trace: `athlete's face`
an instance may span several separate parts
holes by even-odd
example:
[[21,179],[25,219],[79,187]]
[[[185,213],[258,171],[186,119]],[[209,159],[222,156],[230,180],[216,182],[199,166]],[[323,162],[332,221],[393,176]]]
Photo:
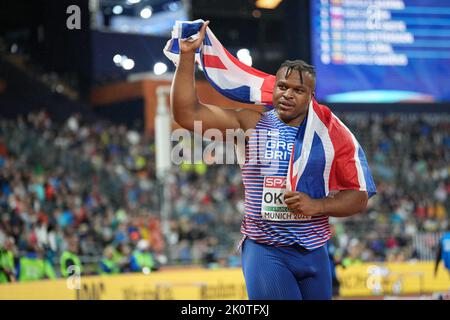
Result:
[[299,125],[304,118],[307,112],[309,104],[314,93],[314,86],[315,82],[312,76],[307,72],[302,72],[301,76],[299,70],[291,70],[289,74],[286,77],[287,66],[279,69],[276,75],[276,81],[273,96],[273,105],[277,112],[280,119],[287,124],[295,126]]

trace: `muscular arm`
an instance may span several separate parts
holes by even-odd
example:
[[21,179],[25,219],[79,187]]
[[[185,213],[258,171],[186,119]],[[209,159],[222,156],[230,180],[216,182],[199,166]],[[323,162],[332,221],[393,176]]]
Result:
[[334,197],[321,199],[322,204],[323,206],[322,213],[329,216],[338,217],[345,217],[353,215],[361,212],[365,210],[367,206],[368,200],[368,196],[367,192],[363,191],[353,190],[343,190],[336,194]]
[[365,210],[367,206],[368,198],[367,192],[355,190],[342,190],[333,197],[329,197],[321,199],[313,199],[304,193],[287,191],[285,195],[285,201],[290,211],[299,212],[305,215],[325,214],[326,215],[336,217],[347,217],[361,212]]
[[[194,64],[195,51],[201,44],[204,38],[208,23],[205,23],[201,29],[199,38],[195,41],[191,42],[180,40],[180,58],[172,84],[170,102],[174,120],[183,128],[194,131],[194,121],[202,121],[202,131],[213,128],[220,129],[223,133],[227,129],[235,129],[242,128],[247,129],[246,127],[256,123],[259,118],[259,113],[254,110],[245,110],[239,111],[232,109],[226,109],[212,105],[204,104],[199,101],[195,87]],[[250,125],[248,123],[250,118]]]

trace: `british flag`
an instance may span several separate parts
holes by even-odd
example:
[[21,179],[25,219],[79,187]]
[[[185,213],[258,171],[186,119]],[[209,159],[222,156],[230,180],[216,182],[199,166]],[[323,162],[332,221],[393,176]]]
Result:
[[[246,65],[227,51],[208,27],[206,33],[203,45],[196,55],[196,60],[201,67],[206,77],[212,86],[219,92],[230,99],[244,103],[272,105],[272,94],[275,81],[275,76],[268,74]],[[195,40],[198,36],[199,31],[204,22],[202,19],[191,22],[177,21],[172,32],[172,37],[168,42],[164,50],[165,55],[173,62],[177,65],[179,50],[178,39],[190,39]]]
[[[370,197],[376,193],[376,188],[363,150],[350,130],[325,106],[312,99],[309,108],[308,115],[298,131],[296,142],[292,151],[287,180],[287,189],[299,191],[309,194],[312,198],[318,198],[336,191],[349,189],[367,191]],[[276,77],[246,65],[230,54],[217,39],[208,26],[203,44],[196,53],[196,61],[201,67],[208,81],[218,92],[231,99],[242,103],[272,105],[272,95]],[[204,22],[202,19],[190,22],[177,21],[172,32],[172,37],[167,43],[164,49],[165,55],[177,66],[179,58],[179,39],[194,40],[198,38],[199,31]]]
[[364,151],[353,134],[338,117],[333,114],[329,108],[312,99],[309,106],[308,115],[305,119],[304,124],[300,126],[291,155],[288,171],[287,189],[301,191],[315,198],[327,196],[341,190],[355,190],[366,191],[371,198],[376,192],[376,188]]

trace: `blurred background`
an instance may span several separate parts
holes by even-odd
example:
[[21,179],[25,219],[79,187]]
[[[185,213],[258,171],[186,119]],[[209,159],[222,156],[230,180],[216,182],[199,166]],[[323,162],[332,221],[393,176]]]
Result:
[[[331,264],[336,265],[335,298],[435,297],[450,288],[449,274],[441,262],[436,276],[433,272],[440,238],[449,227],[450,196],[450,0],[361,1],[327,0],[307,1],[283,0],[186,0],[180,1],[158,0],[19,0],[0,3],[0,298],[36,298],[34,288],[41,288],[41,298],[178,299],[246,298],[240,267],[239,245],[244,193],[239,165],[192,164],[188,156],[181,165],[172,165],[164,157],[170,148],[169,131],[179,127],[168,118],[168,91],[175,68],[162,52],[176,20],[210,19],[210,28],[227,49],[245,63],[273,75],[285,59],[302,59],[317,67],[317,100],[329,106],[354,133],[365,151],[379,191],[363,214],[343,219],[330,219],[334,232],[329,244]],[[230,107],[239,106],[216,93],[198,70],[198,92],[203,102]],[[68,288],[65,279],[77,280],[82,275],[81,288]],[[18,287],[14,282],[27,282],[31,287]],[[262,110],[262,106],[246,106]]]

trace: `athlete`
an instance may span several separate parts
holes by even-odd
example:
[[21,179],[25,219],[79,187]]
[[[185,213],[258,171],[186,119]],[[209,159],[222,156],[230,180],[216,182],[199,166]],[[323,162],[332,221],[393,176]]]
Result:
[[[194,131],[194,121],[202,121],[202,131],[215,128],[225,133],[228,128],[252,132],[245,144],[245,163],[242,168],[242,176],[245,189],[245,213],[241,229],[243,235],[242,248],[242,266],[249,299],[286,299],[290,300],[311,299],[332,299],[332,279],[326,243],[331,236],[327,217],[347,217],[364,211],[368,201],[368,187],[375,188],[369,171],[358,170],[359,160],[340,161],[341,153],[350,151],[353,156],[359,157],[354,136],[346,129],[341,128],[342,136],[332,138],[345,147],[335,151],[333,163],[326,174],[332,182],[333,189],[326,193],[323,188],[324,172],[324,158],[328,158],[330,150],[320,147],[316,138],[306,136],[305,121],[313,101],[316,81],[314,68],[301,60],[287,61],[281,65],[277,73],[273,96],[273,110],[263,113],[250,109],[228,109],[200,102],[195,89],[194,66],[195,51],[200,47],[205,36],[208,21],[203,24],[197,40],[191,42],[179,39],[180,55],[172,85],[171,106],[174,119],[181,127]],[[303,141],[309,141],[310,155],[300,184],[305,192],[288,191],[286,178],[295,138],[304,134]],[[263,150],[258,149],[259,141],[269,139],[271,143],[265,143]],[[261,154],[269,157],[261,162]],[[276,133],[276,139],[272,140],[271,133]],[[330,111],[327,119],[331,119]],[[339,123],[335,126],[345,126]]]
[[445,268],[449,271],[449,276],[450,274],[450,226],[448,230],[448,231],[443,233],[443,234],[440,239],[437,250],[436,255],[434,272],[434,276],[436,277],[440,261],[443,260]]

